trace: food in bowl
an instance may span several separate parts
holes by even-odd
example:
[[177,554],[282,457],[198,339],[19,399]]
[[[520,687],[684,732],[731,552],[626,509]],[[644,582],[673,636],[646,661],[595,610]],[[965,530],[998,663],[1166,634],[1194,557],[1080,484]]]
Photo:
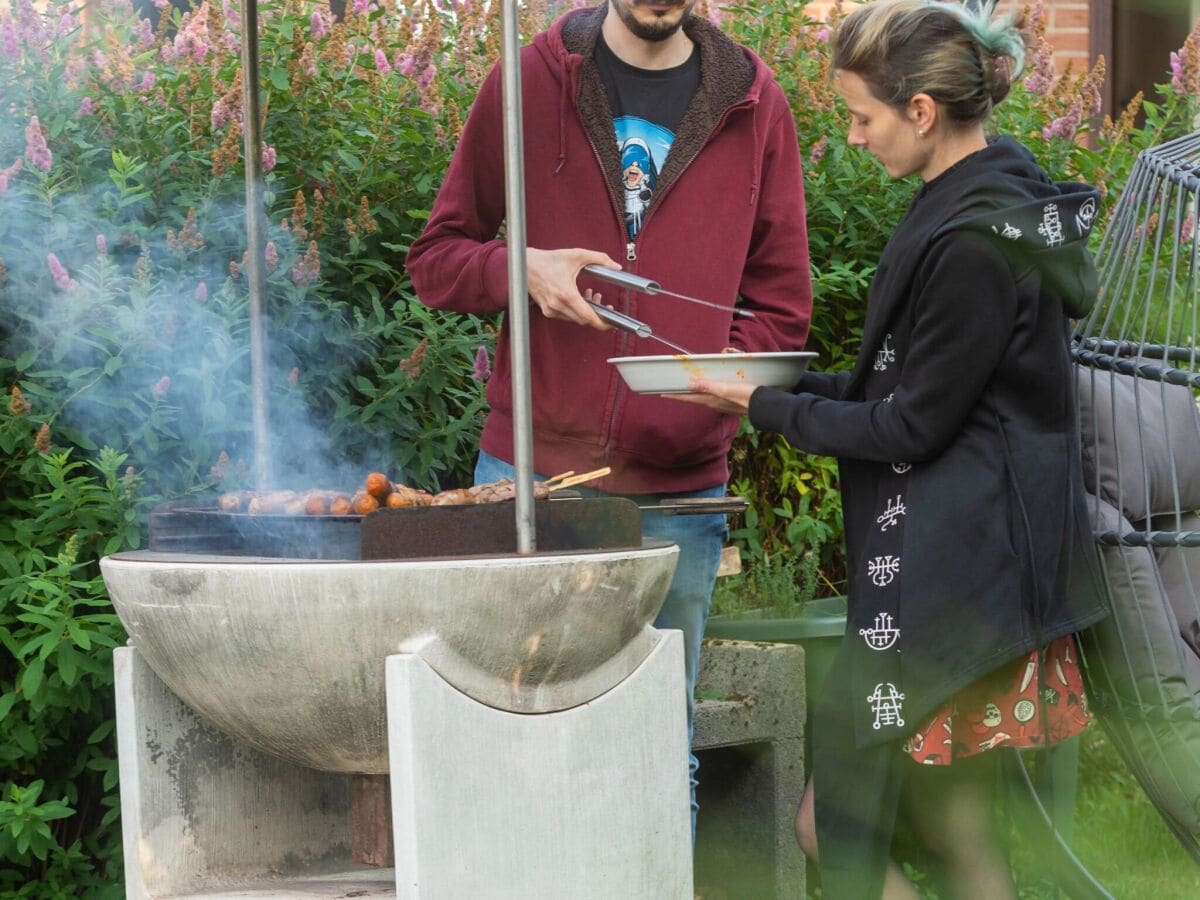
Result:
[[633,391],[644,394],[670,394],[689,393],[689,382],[693,378],[729,383],[741,382],[785,389],[793,387],[816,353],[804,351],[791,352],[731,353],[618,357],[609,359]]

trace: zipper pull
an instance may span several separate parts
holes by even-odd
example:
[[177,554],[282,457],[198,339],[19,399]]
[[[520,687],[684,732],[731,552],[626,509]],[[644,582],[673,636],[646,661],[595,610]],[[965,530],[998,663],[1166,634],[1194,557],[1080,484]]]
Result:
[[627,252],[626,257],[627,261],[637,261],[635,242],[629,241],[627,244]]

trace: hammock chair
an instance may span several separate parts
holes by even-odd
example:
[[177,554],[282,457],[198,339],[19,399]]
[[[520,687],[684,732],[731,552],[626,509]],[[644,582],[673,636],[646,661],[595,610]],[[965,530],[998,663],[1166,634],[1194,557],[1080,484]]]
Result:
[[1142,151],[1097,251],[1101,293],[1093,313],[1077,324],[1074,342],[1084,474],[1094,529],[1107,578],[1114,614],[1080,637],[1092,707],[1109,738],[1179,842],[1200,862],[1200,514],[1200,411],[1196,405],[1200,382],[1200,273],[1199,254],[1200,132]]

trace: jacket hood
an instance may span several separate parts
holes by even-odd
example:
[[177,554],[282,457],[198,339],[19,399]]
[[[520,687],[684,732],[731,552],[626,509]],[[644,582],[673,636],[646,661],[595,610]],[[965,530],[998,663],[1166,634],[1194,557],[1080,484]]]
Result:
[[1027,149],[1012,138],[1000,137],[926,185],[922,193],[936,191],[939,182],[961,166],[961,177],[953,179],[956,207],[938,233],[954,229],[964,229],[989,236],[1005,246],[1006,254],[1024,268],[1037,268],[1048,291],[1059,297],[1067,314],[1075,319],[1087,313],[1095,302],[1097,291],[1097,275],[1087,244],[1099,208],[1100,194],[1094,187],[1078,182],[1053,182],[1048,178]]
[[[558,170],[566,158],[565,132],[567,117],[577,112],[606,171],[615,196],[620,196],[620,161],[607,96],[593,53],[609,5],[605,4],[564,14],[546,31],[535,36],[532,45],[546,67],[560,83],[558,125],[560,152]],[[736,43],[701,16],[690,15],[684,20],[683,31],[697,45],[700,55],[700,85],[678,129],[672,151],[659,177],[660,195],[675,180],[731,107],[745,103],[755,110],[765,88],[773,81],[773,74],[762,60]]]

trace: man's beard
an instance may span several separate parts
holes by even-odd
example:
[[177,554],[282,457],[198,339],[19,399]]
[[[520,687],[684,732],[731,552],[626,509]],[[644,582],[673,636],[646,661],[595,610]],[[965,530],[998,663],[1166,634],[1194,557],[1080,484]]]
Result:
[[[691,14],[691,4],[685,4],[687,10],[677,21],[671,22],[661,19],[657,19],[650,22],[644,22],[636,18],[629,7],[625,6],[618,0],[613,0],[612,5],[620,19],[632,34],[640,39],[651,42],[660,42],[669,38],[679,30]],[[637,5],[637,0],[634,0],[633,5]]]

